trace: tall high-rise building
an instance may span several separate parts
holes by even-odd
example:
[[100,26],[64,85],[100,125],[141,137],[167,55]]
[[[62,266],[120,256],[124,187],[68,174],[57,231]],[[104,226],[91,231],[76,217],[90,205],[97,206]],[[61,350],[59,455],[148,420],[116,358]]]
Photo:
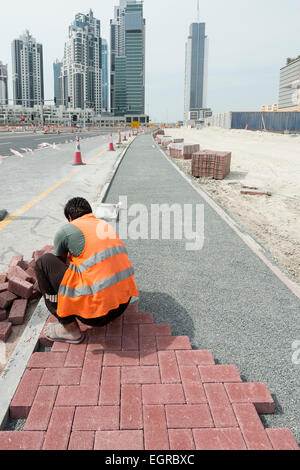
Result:
[[58,107],[61,105],[63,105],[62,94],[60,78],[62,71],[63,63],[59,61],[56,59],[57,60],[53,63],[54,83],[54,97],[56,101],[55,105]]
[[[185,101],[184,108],[185,121],[192,120],[196,120],[205,117],[205,111],[207,106],[206,101],[207,89],[208,39],[205,32],[206,24],[199,22],[192,23],[190,26],[188,39],[186,43],[185,85]],[[198,5],[198,19],[199,21],[199,3]]]
[[44,88],[43,65],[43,46],[40,44],[30,35],[28,30],[18,39],[13,41],[12,46],[12,54],[13,88],[14,104],[26,107],[34,107],[32,106],[43,104],[44,100]]
[[100,24],[100,20],[95,18],[92,10],[87,14],[78,13],[75,17],[75,21],[69,26],[69,37],[65,45],[63,65],[60,77],[60,84],[64,105],[72,108],[89,109],[94,109],[97,114],[101,114],[102,106],[102,45]]
[[119,6],[115,7],[115,16],[111,23],[111,105],[112,111],[116,116],[121,116],[127,113],[141,115],[145,113],[145,20],[143,17],[143,0],[120,0]]
[[108,69],[108,44],[106,40],[102,38],[102,108],[106,111],[110,110],[109,109],[109,88]]
[[7,65],[4,65],[0,60],[0,105],[7,105],[8,103],[8,78]]
[[280,69],[280,85],[279,94],[278,111],[299,111],[300,109],[300,57],[293,59],[289,59],[284,67]]

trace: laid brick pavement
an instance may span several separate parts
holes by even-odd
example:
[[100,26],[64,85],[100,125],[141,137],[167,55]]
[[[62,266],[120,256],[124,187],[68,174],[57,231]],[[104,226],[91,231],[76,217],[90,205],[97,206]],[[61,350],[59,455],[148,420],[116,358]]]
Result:
[[[258,414],[274,413],[274,402],[265,385],[260,383],[243,383],[235,365],[216,365],[211,351],[193,351],[188,337],[172,337],[170,326],[154,324],[153,315],[138,312],[137,305],[131,305],[122,317],[105,328],[91,328],[81,325],[87,336],[82,345],[69,345],[61,343],[51,343],[41,334],[40,345],[51,347],[51,352],[36,352],[32,356],[10,406],[10,417],[26,419],[23,431],[0,431],[0,449],[55,450],[253,450],[300,450],[289,429],[265,429]],[[50,316],[47,323],[55,321],[54,317]]]

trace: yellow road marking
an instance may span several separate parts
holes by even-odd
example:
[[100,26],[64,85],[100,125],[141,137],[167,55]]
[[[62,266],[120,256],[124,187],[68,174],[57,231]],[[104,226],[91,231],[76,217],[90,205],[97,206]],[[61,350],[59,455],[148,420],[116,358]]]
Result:
[[[65,177],[39,195],[23,206],[15,211],[8,217],[0,223],[0,231],[7,227],[11,223],[26,212],[51,193],[56,189],[72,178],[76,174],[83,168],[79,166],[79,168],[73,171]],[[87,165],[88,164],[94,161],[101,156],[107,151],[103,149],[103,151],[93,157],[87,161]]]

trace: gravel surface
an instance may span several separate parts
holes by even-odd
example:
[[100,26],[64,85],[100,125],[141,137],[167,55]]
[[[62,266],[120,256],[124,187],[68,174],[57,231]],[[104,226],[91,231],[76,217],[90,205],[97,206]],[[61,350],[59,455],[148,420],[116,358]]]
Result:
[[235,364],[244,380],[251,382],[265,382],[277,405],[275,414],[261,417],[267,427],[289,427],[300,443],[300,409],[299,378],[300,366],[292,363],[293,341],[300,340],[299,319],[300,301],[291,292],[249,248],[168,162],[154,143],[150,134],[138,138],[132,145],[125,157],[114,180],[106,202],[118,202],[120,196],[128,196],[128,207],[137,203],[144,204],[150,212],[151,204],[189,204],[204,204],[205,216],[205,242],[202,251],[186,251],[186,240],[124,240],[136,272],[136,279],[140,295],[140,311],[153,312],[157,323],[170,323],[173,335],[188,335],[195,349],[211,349],[217,363],[224,364]]

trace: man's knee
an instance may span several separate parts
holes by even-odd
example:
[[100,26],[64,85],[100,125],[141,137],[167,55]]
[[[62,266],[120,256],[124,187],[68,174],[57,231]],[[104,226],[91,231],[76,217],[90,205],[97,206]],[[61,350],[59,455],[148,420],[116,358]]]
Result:
[[36,267],[40,270],[44,270],[45,267],[53,264],[53,262],[57,260],[57,258],[54,254],[50,253],[46,253],[40,257],[36,262]]

